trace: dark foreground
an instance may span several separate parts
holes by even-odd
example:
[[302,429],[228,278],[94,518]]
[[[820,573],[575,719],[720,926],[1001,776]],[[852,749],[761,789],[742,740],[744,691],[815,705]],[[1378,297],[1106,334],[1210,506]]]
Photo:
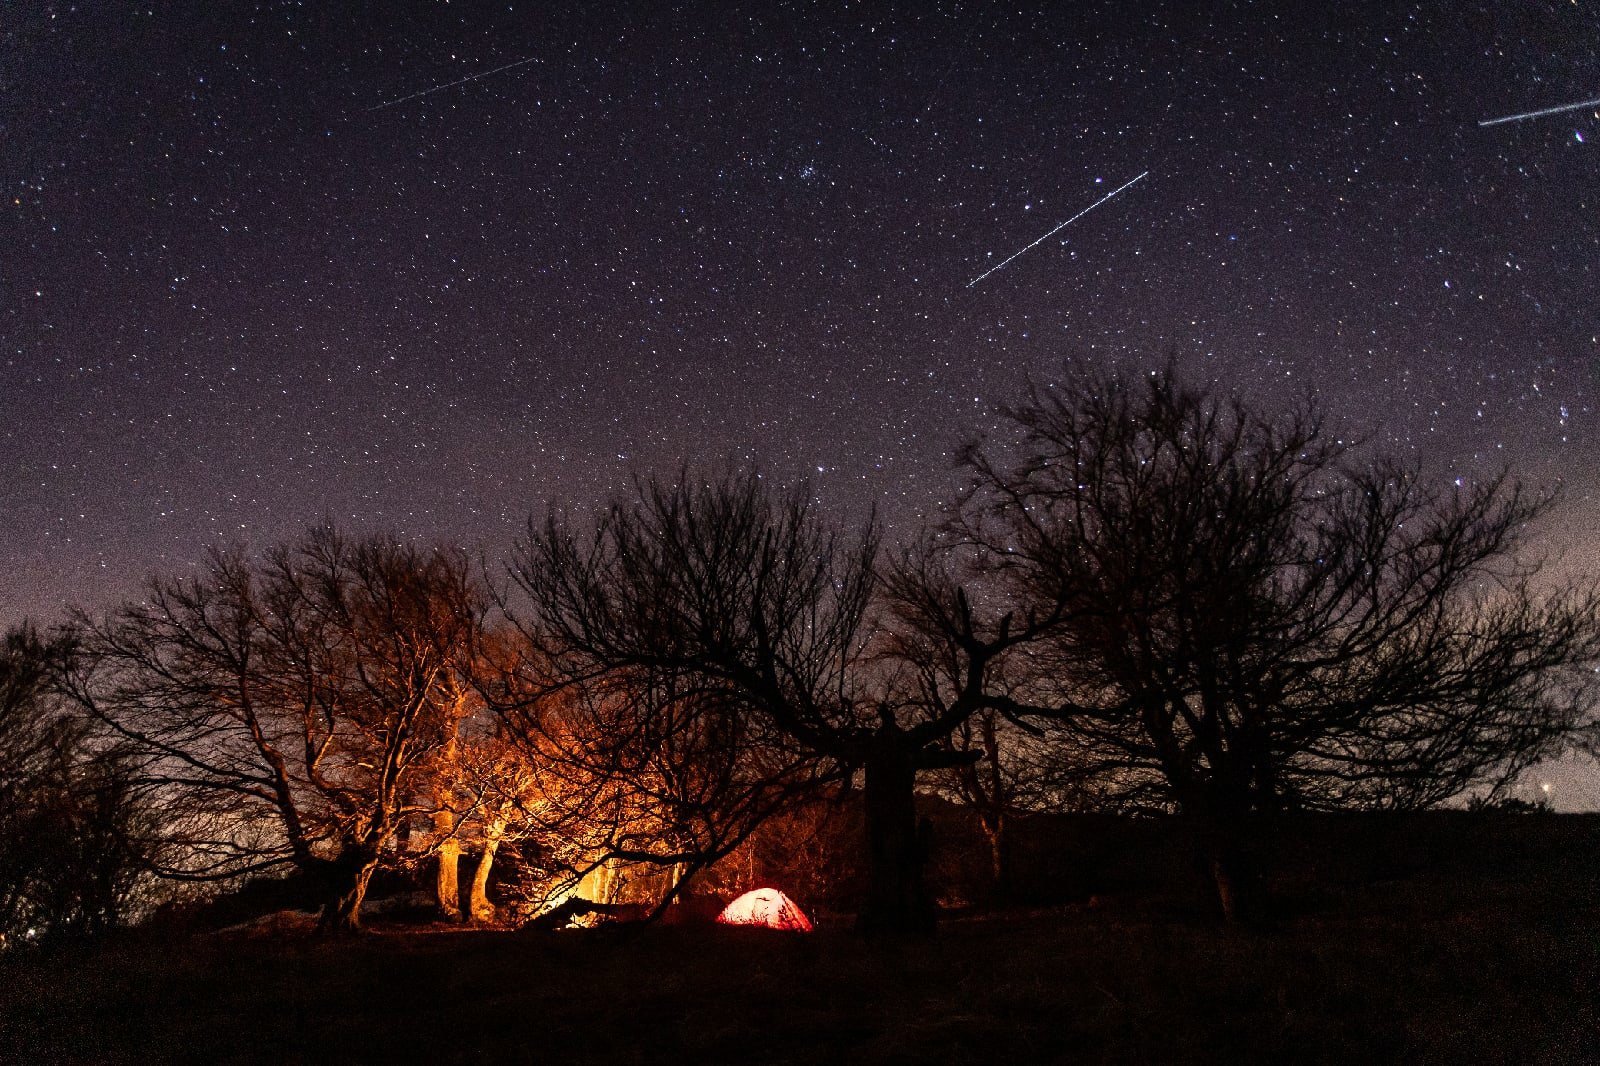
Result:
[[1227,930],[1199,911],[1148,897],[951,920],[931,942],[868,944],[839,929],[803,936],[709,927],[607,929],[556,934],[379,930],[358,940],[133,935],[93,954],[0,966],[0,1062],[556,1062],[560,1063],[789,1062],[1600,1062],[1600,927],[1591,826],[1513,867],[1499,863],[1463,878],[1460,867],[1350,885],[1288,901],[1259,929]]

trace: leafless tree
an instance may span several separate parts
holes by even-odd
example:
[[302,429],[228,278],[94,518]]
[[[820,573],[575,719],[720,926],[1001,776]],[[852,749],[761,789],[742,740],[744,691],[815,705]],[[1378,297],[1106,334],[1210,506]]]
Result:
[[[546,860],[545,883],[553,898],[564,896],[590,875],[623,866],[655,867],[666,873],[663,909],[693,876],[733,850],[768,817],[842,771],[755,712],[736,687],[691,665],[692,649],[663,649],[667,629],[629,634],[634,647],[581,645],[598,634],[560,630],[573,618],[545,613],[536,579],[552,575],[532,553],[551,546],[531,540],[519,549],[513,573],[534,606],[533,614],[514,615],[525,637],[523,670],[500,685],[498,703],[511,735],[539,770],[543,828],[537,851]],[[584,595],[640,596],[649,590],[620,588],[620,573],[587,574]],[[556,566],[569,567],[576,559],[556,556]]]
[[543,818],[549,806],[543,779],[538,767],[527,759],[524,750],[509,743],[495,731],[474,736],[465,743],[459,763],[464,781],[472,791],[472,817],[468,822],[468,840],[476,854],[465,914],[474,922],[492,922],[496,917],[496,908],[488,893],[493,864],[502,844],[530,839],[547,824]]
[[[520,888],[528,896],[554,892],[581,876],[589,856],[606,853],[606,841],[612,839],[615,810],[607,807],[604,795],[616,786],[576,772],[552,740],[549,723],[541,721],[542,729],[510,735],[503,720],[479,703],[472,713],[457,720],[456,733],[428,773],[427,784],[437,806],[432,821],[432,838],[423,850],[438,859],[441,873],[437,880],[439,908],[450,919],[483,923],[495,921],[498,911],[488,892],[496,858],[503,845],[515,844],[542,857],[541,875]],[[464,902],[461,898],[456,867],[463,854],[473,859]],[[536,719],[523,704],[524,724]]]
[[350,540],[322,528],[255,559],[240,553],[214,553],[197,577],[153,580],[144,597],[97,623],[83,618],[87,655],[71,687],[81,704],[134,745],[144,760],[142,782],[161,801],[184,858],[162,871],[170,877],[218,879],[291,864],[312,879],[324,899],[320,925],[325,930],[356,930],[366,886],[403,821],[429,809],[413,784],[448,741],[456,676],[483,623],[484,602],[465,559],[452,550],[419,548],[384,537]]
[[149,813],[133,786],[133,766],[122,750],[95,731],[63,698],[57,683],[77,653],[70,635],[46,639],[25,625],[7,632],[0,642],[0,946],[42,942],[65,934],[94,932],[122,921],[145,872],[150,840]]
[[886,683],[868,653],[878,534],[875,527],[848,541],[821,523],[804,491],[775,493],[755,474],[698,482],[690,477],[643,483],[636,499],[618,502],[581,533],[559,514],[531,529],[516,554],[511,571],[531,607],[523,631],[573,685],[605,685],[593,707],[606,727],[581,732],[618,738],[602,759],[623,769],[622,779],[646,782],[659,822],[684,832],[681,854],[709,862],[708,843],[724,854],[780,803],[817,783],[859,770],[863,773],[871,887],[860,914],[863,929],[889,931],[926,928],[933,915],[922,877],[924,842],[919,836],[913,788],[918,771],[948,765],[954,756],[937,745],[975,706],[976,682],[962,695],[968,702],[935,710]]
[[1550,504],[1505,477],[1463,487],[1435,488],[1422,474],[1330,436],[1312,406],[1266,416],[1237,398],[1184,385],[1171,368],[1139,379],[1087,373],[1061,388],[1034,388],[1003,413],[1008,430],[963,452],[971,487],[946,532],[951,561],[931,586],[933,630],[957,647],[980,627],[949,588],[954,573],[993,614],[1025,620],[1034,633],[1007,659],[1009,688],[990,691],[984,704],[1015,719],[1052,722],[1074,738],[1079,759],[1126,792],[1178,808],[1202,827],[1223,908],[1232,916],[1243,886],[1237,870],[1239,828],[1251,814],[1295,808],[1428,806],[1478,787],[1498,788],[1527,766],[1560,750],[1591,705],[1600,631],[1593,592],[1536,590],[1537,567],[1518,554],[1525,530]]
[[1015,820],[1039,809],[1084,809],[1080,793],[1069,799],[1066,790],[1059,787],[1057,770],[1071,765],[1070,760],[1056,758],[1038,729],[1019,726],[994,709],[981,710],[960,724],[945,742],[952,751],[972,757],[934,775],[934,784],[940,791],[971,810],[977,818],[989,846],[991,877],[997,899],[1005,899],[1012,891],[1012,827]]
[[397,846],[403,861],[432,862],[434,869],[435,912],[440,921],[460,922],[471,913],[462,911],[459,880],[462,845],[468,826],[463,822],[476,814],[483,794],[475,774],[478,763],[464,747],[463,733],[470,730],[472,718],[482,709],[471,685],[471,669],[464,656],[460,667],[441,685],[439,726],[444,742],[410,782],[419,793],[409,799],[412,807],[431,808],[426,833],[417,834],[414,821],[403,821],[397,828]]

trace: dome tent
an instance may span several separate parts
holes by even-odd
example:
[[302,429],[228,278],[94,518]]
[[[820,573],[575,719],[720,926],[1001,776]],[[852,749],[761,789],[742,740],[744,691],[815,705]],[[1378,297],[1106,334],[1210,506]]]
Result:
[[813,930],[812,923],[794,902],[777,888],[758,888],[740,896],[729,904],[717,918],[717,923],[735,925],[751,925],[789,931],[809,932]]

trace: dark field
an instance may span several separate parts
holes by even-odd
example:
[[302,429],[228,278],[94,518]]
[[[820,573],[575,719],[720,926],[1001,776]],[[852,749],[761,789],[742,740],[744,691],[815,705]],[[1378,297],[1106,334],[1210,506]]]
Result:
[[1272,913],[1252,929],[1224,929],[1194,900],[1170,892],[1125,890],[1095,902],[952,917],[931,942],[867,944],[836,924],[809,937],[710,927],[623,927],[562,933],[426,931],[389,926],[355,940],[134,933],[94,953],[15,962],[0,970],[0,1061],[9,1062],[942,1062],[1600,1062],[1600,817],[1533,815],[1417,823],[1373,846],[1373,834],[1324,834],[1275,879]]

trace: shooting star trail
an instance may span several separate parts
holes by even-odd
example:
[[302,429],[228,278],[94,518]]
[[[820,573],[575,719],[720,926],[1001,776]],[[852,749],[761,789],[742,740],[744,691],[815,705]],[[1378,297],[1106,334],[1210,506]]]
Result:
[[1600,97],[1576,103],[1552,107],[1478,122],[1478,127],[1485,127],[1515,121],[1546,116],[1591,107],[1600,106]]
[[499,67],[450,82],[428,88],[412,94],[384,102],[366,109],[369,112],[385,108],[469,82],[534,62],[540,57],[534,56]]
[[966,287],[970,288],[1055,234],[1065,227],[1114,197],[1140,180],[1148,174],[1148,169],[1063,222],[1001,262],[970,281]]

